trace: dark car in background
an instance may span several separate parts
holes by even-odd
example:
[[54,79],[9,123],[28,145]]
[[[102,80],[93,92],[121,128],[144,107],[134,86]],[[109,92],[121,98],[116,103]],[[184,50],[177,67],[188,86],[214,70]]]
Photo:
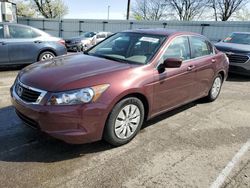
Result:
[[216,48],[221,51],[225,53],[228,57],[229,58],[230,66],[229,70],[230,72],[250,76],[250,33],[248,32],[235,32],[230,35],[230,36],[223,40],[215,44]]
[[134,138],[139,131],[144,121],[197,99],[205,97],[210,102],[216,100],[220,93],[223,82],[227,77],[228,67],[228,60],[224,53],[216,51],[214,47],[208,39],[199,34],[183,32],[175,32],[162,29],[143,29],[132,31],[120,32],[103,41],[84,53],[59,57],[45,63],[37,63],[29,66],[20,72],[11,90],[12,102],[19,117],[27,124],[66,142],[78,144],[97,141],[103,138],[110,143],[117,146],[127,143]]
[[65,38],[66,47],[68,51],[84,51],[91,47],[93,45],[95,45],[96,41],[96,32],[86,32],[79,36],[66,39]]
[[57,56],[63,55],[67,53],[64,40],[60,39],[61,38],[54,37],[38,29],[28,26],[18,24],[4,23],[0,23],[0,65],[9,65],[30,64],[39,61],[47,60]]

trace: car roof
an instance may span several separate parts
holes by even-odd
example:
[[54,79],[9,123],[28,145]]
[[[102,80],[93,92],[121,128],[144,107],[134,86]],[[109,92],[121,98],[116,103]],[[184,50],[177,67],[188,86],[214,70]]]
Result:
[[139,29],[124,31],[127,32],[138,33],[145,34],[160,35],[164,36],[179,35],[185,35],[183,34],[191,35],[195,35],[202,36],[202,35],[195,33],[182,31],[178,31],[170,29],[160,28],[156,28],[152,29],[153,28],[149,29]]
[[8,25],[19,26],[28,28],[32,28],[32,29],[37,31],[39,33],[44,36],[51,36],[51,35],[45,32],[40,29],[38,29],[34,27],[26,25],[14,23],[8,22],[0,22],[0,24]]

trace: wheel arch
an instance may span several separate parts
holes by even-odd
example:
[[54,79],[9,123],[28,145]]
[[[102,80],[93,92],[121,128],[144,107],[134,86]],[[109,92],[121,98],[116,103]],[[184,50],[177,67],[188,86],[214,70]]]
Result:
[[118,100],[115,104],[115,105],[121,101],[121,100],[132,97],[138,98],[143,104],[144,108],[144,114],[145,112],[144,119],[145,120],[147,120],[149,113],[149,102],[147,98],[144,94],[136,92],[132,93],[131,93],[124,96]]
[[217,74],[222,76],[222,81],[224,82],[226,78],[226,74],[225,71],[222,70],[218,72],[219,73]]
[[39,58],[42,53],[47,52],[47,51],[53,53],[56,57],[57,55],[57,54],[55,50],[51,48],[44,48],[46,49],[42,49],[39,53],[37,57],[37,61],[39,61]]

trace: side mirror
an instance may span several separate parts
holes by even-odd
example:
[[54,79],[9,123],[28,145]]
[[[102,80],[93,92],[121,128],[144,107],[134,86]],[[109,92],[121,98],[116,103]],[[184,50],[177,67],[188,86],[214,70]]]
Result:
[[167,58],[164,62],[163,64],[165,68],[177,68],[181,67],[182,63],[182,59],[176,58]]

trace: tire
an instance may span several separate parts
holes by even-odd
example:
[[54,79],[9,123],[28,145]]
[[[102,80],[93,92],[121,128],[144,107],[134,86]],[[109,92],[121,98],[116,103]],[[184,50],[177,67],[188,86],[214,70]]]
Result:
[[218,97],[220,93],[222,86],[223,82],[222,77],[219,73],[219,75],[217,75],[213,81],[213,83],[208,95],[206,98],[206,99],[208,102],[212,102],[216,100]]
[[37,60],[41,61],[45,61],[51,59],[53,59],[55,56],[55,54],[49,51],[46,51],[44,52],[39,55],[39,59]]
[[134,138],[141,128],[142,125],[144,120],[144,108],[143,103],[137,98],[132,97],[121,100],[119,103],[117,103],[111,112],[106,123],[103,136],[105,141],[115,146],[120,146],[125,144],[129,142]]

